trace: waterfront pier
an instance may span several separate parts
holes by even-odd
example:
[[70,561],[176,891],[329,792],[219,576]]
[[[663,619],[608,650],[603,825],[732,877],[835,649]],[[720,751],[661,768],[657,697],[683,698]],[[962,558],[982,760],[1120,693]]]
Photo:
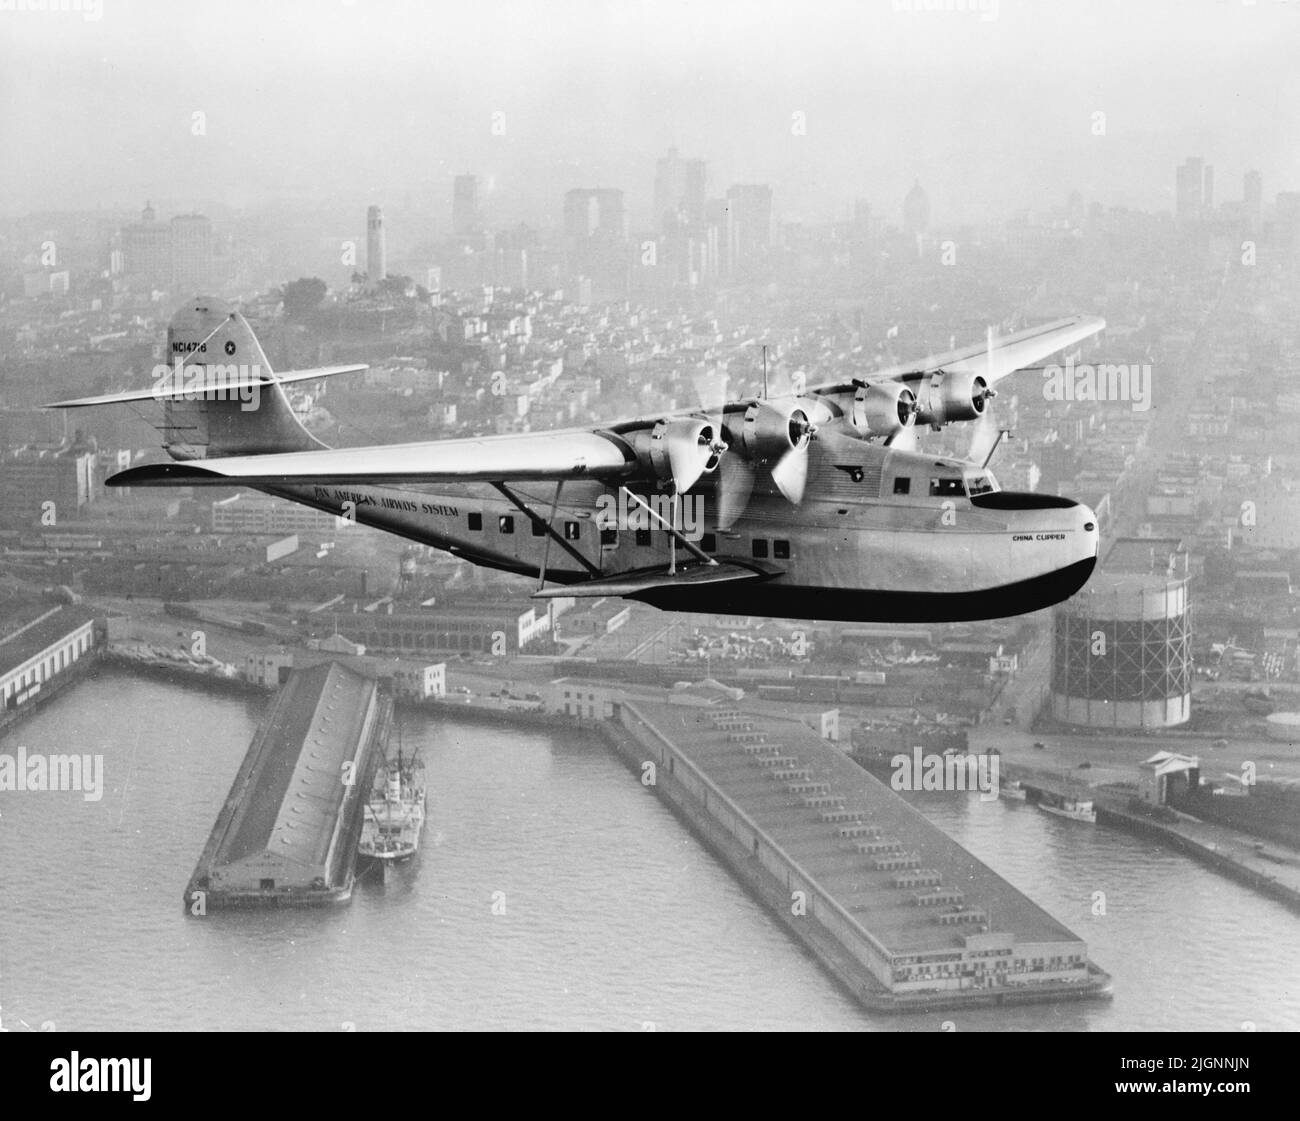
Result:
[[900,1011],[1108,996],[1109,976],[1088,960],[1087,943],[966,851],[837,748],[798,722],[718,707],[637,701],[622,703],[613,739],[621,755],[685,818],[731,869],[862,1003],[871,1009]]
[[317,905],[349,899],[354,884],[356,849],[364,805],[391,721],[392,704],[374,680],[332,661],[293,673],[276,696],[248,750],[185,891],[186,911],[200,915],[210,908],[264,905]]

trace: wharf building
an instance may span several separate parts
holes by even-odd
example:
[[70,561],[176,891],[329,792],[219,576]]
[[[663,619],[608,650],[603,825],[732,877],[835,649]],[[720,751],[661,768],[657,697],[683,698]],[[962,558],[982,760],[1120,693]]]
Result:
[[423,611],[360,612],[334,615],[330,621],[337,633],[373,651],[416,654],[428,652],[499,655],[517,654],[536,644],[547,642],[552,632],[553,609],[531,607],[521,612],[517,607],[466,604],[442,606]]
[[50,609],[0,637],[0,712],[15,710],[38,696],[91,650],[94,644],[94,616],[88,609],[74,606]]
[[701,706],[622,699],[612,705],[612,717],[623,729],[612,737],[622,757],[641,774],[653,762],[656,788],[784,923],[868,1008],[897,1011],[1109,996],[1110,978],[1088,960],[1087,943],[944,834],[910,804],[800,722],[718,706]]
[[391,722],[391,701],[371,678],[332,661],[292,673],[272,704],[244,758],[185,892],[185,907],[191,913],[202,913],[209,907],[257,905],[308,905],[346,901],[354,884],[356,850],[364,805]]

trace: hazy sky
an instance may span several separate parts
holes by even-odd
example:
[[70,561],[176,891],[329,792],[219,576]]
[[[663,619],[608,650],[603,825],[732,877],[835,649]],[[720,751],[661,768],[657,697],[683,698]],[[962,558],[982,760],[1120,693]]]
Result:
[[[648,217],[654,161],[670,144],[709,161],[711,194],[735,182],[770,182],[781,218],[817,220],[844,215],[855,196],[897,221],[902,195],[916,177],[928,188],[937,220],[980,220],[1014,208],[1059,205],[1071,188],[1104,203],[1171,209],[1175,163],[1198,153],[1216,167],[1218,200],[1240,197],[1243,171],[1259,168],[1268,200],[1280,189],[1300,189],[1300,4],[1263,0],[998,0],[995,19],[962,10],[912,11],[904,0],[659,0],[623,3],[589,0],[435,2],[344,0],[102,0],[102,16],[0,10],[0,206],[8,214],[43,208],[140,205],[147,196],[174,208],[278,199],[425,196],[445,231],[452,175],[469,170],[491,179],[490,218],[558,224],[563,190],[580,184],[624,187],[634,223]],[[957,0],[914,0],[914,6],[958,7]],[[1105,136],[1093,134],[1098,112],[1105,114]],[[0,0],[1,9],[41,0]],[[806,136],[791,128],[803,112]]]

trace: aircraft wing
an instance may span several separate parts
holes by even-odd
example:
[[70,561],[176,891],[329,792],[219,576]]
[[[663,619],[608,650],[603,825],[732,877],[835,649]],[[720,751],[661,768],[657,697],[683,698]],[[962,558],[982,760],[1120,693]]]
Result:
[[1105,320],[1095,316],[1075,316],[1054,321],[977,344],[938,355],[932,355],[918,361],[886,368],[864,375],[864,380],[871,382],[890,380],[910,382],[919,380],[934,372],[967,373],[980,375],[989,386],[1020,369],[1033,365],[1061,350],[1094,335],[1105,328]]
[[139,466],[117,473],[106,482],[114,486],[231,486],[243,483],[290,484],[340,483],[357,484],[560,480],[574,478],[620,478],[635,468],[634,453],[616,436],[589,430],[515,434],[406,444],[216,458]]

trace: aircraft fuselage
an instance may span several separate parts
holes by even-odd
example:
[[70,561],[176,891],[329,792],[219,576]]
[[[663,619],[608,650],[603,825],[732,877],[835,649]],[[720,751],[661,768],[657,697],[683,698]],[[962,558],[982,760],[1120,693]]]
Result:
[[[680,500],[677,524],[706,555],[758,567],[773,575],[761,581],[698,587],[669,585],[635,596],[664,609],[765,614],[776,617],[925,622],[1001,617],[1046,607],[1070,596],[1085,584],[1097,560],[1099,537],[1095,514],[1069,498],[998,491],[991,475],[974,465],[832,436],[815,444],[805,500],[795,508],[771,486],[757,485],[743,513],[726,530],[717,527],[715,476],[707,476]],[[413,487],[327,484],[263,487],[280,496],[449,552],[477,564],[537,577],[544,566],[548,583],[575,584],[593,578],[666,567],[673,552],[678,565],[697,563],[684,546],[619,495],[619,487],[585,479],[557,485],[519,482],[509,488],[534,516],[552,524],[559,541],[488,483]],[[663,512],[672,507],[643,484],[628,486]]]

